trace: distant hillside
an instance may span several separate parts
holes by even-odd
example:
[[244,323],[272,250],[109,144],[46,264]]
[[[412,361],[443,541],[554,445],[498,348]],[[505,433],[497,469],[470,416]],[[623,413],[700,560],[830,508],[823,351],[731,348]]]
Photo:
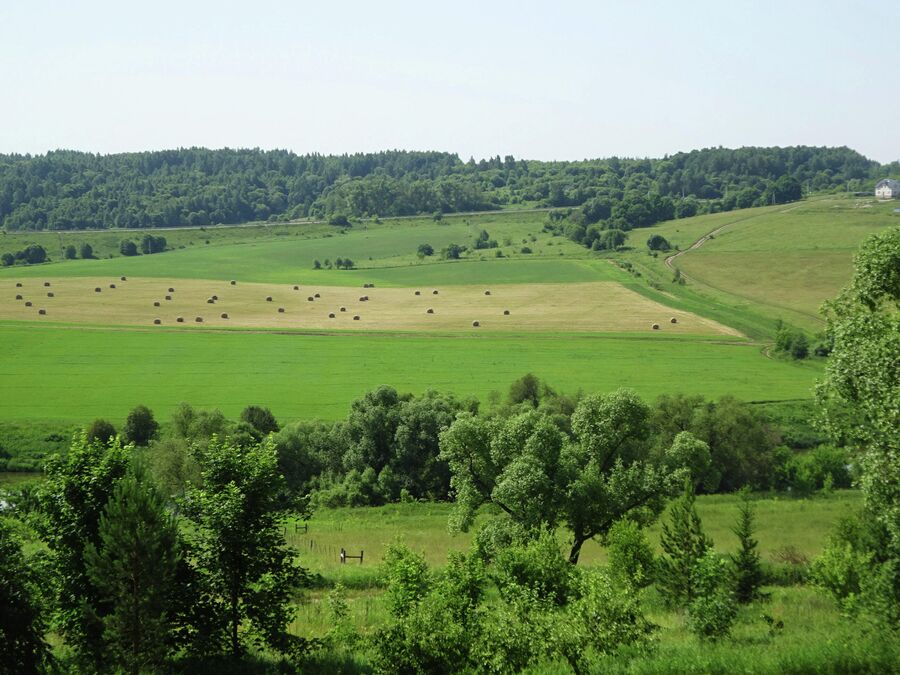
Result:
[[57,151],[38,156],[0,155],[0,224],[8,231],[20,230],[196,226],[331,216],[393,216],[493,209],[512,206],[587,207],[575,220],[585,224],[610,220],[610,227],[623,229],[669,218],[797,199],[803,190],[864,189],[889,170],[896,174],[899,166],[884,167],[847,148],[777,148],[705,149],[658,159],[602,159],[573,162],[520,161],[511,157],[465,162],[453,153],[396,151],[336,156],[299,155],[286,151],[184,149],[103,156],[71,151]]

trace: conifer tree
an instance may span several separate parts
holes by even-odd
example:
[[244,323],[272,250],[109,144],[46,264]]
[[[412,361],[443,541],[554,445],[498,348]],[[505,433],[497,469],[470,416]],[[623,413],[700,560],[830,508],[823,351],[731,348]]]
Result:
[[166,512],[164,499],[149,479],[141,465],[136,465],[129,474],[116,485],[100,519],[97,546],[89,542],[85,552],[87,572],[101,600],[112,609],[103,619],[104,636],[110,661],[127,672],[136,673],[155,669],[164,659],[171,643],[171,600],[178,555],[177,527],[172,516]]
[[702,531],[702,524],[695,508],[695,496],[692,481],[686,480],[684,494],[672,504],[669,522],[662,525],[661,544],[664,553],[659,562],[658,574],[660,590],[668,603],[673,606],[689,604],[695,598],[694,571],[698,563],[712,546],[712,540]]
[[760,590],[763,582],[763,575],[757,541],[753,536],[755,529],[754,523],[755,515],[749,491],[745,487],[740,494],[739,517],[733,531],[740,541],[740,548],[737,553],[731,556],[733,568],[734,588],[735,598],[738,602],[746,604],[762,597]]

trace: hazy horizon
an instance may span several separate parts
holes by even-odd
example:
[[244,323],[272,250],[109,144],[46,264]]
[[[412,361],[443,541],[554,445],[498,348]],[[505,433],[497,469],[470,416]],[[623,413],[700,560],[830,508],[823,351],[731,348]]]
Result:
[[228,2],[155,2],[150,10],[103,0],[70,5],[41,0],[0,8],[0,86],[6,100],[0,108],[0,153],[40,154],[61,148],[105,154],[190,147],[286,149],[299,153],[339,154],[394,149],[444,151],[478,159],[499,155],[534,160],[576,160],[607,157],[657,157],[708,147],[779,146],[847,146],[882,164],[900,159],[900,127],[894,120],[900,104],[892,49],[900,32],[900,15],[833,2],[693,3],[688,7],[650,1],[615,4],[561,2],[550,8],[531,3],[455,3],[451,9],[404,2],[312,7],[262,0],[251,5]]

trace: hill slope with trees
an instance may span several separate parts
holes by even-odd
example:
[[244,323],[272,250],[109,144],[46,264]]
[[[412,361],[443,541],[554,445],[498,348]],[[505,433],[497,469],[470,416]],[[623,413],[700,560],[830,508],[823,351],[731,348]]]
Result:
[[267,220],[371,216],[394,216],[484,210],[513,206],[579,209],[572,221],[585,228],[602,220],[617,230],[643,226],[659,220],[797,199],[802,190],[865,189],[885,175],[900,175],[900,164],[882,166],[847,148],[797,147],[781,148],[704,149],[655,159],[598,159],[573,162],[525,161],[510,156],[465,162],[451,153],[394,151],[334,156],[297,154],[282,150],[196,148],[108,155],[59,150],[42,155],[0,155],[0,225],[8,231],[197,226]]

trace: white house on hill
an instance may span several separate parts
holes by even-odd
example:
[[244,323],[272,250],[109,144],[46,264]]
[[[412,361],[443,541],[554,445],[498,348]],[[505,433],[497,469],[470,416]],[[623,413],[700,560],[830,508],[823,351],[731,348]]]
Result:
[[884,199],[900,198],[900,181],[889,179],[883,179],[876,184],[875,189],[875,197]]

